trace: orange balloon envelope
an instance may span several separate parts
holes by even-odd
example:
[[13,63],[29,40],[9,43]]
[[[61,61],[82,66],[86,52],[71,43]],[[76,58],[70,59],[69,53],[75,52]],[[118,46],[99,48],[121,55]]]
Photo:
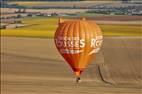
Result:
[[97,24],[94,22],[84,20],[86,19],[78,20],[70,20],[64,21],[60,19],[59,21],[59,25],[56,31],[54,39],[55,40],[55,44],[57,48],[60,53],[71,67],[76,75],[77,76],[79,77],[81,73],[86,67],[90,62],[92,58],[94,58],[95,53],[97,53],[99,51],[102,44],[103,38],[101,30]]

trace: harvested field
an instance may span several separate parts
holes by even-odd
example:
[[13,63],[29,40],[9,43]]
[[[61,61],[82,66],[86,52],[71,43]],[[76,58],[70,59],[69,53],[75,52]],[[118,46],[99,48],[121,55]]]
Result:
[[[56,49],[52,39],[27,38],[5,37],[1,37],[1,55],[2,59],[1,60],[1,70],[2,74],[1,75],[2,81],[1,85],[2,85],[1,89],[2,89],[1,93],[4,94],[141,94],[142,88],[141,62],[141,53],[142,49],[141,44],[141,37],[105,37],[102,49],[93,61],[84,72],[82,75],[82,82],[78,84],[75,83],[75,78],[69,67],[62,57],[59,54]],[[102,81],[101,76],[102,76],[104,81]]]

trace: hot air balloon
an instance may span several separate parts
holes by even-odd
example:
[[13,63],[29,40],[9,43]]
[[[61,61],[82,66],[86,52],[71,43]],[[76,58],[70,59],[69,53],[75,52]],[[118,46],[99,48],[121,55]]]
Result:
[[54,39],[56,47],[57,48],[59,52],[70,66],[75,74],[77,78],[77,83],[80,79],[80,76],[83,70],[84,70],[94,57],[97,52],[99,51],[102,44],[103,38],[101,30],[98,25],[94,22],[88,21],[84,18],[83,19],[75,20],[67,20],[59,19],[59,25],[55,33]]

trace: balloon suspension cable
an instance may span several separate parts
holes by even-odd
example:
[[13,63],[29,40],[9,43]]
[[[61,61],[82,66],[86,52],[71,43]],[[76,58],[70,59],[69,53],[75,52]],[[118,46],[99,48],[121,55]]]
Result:
[[79,77],[76,78],[76,83],[79,83],[81,80],[81,78]]

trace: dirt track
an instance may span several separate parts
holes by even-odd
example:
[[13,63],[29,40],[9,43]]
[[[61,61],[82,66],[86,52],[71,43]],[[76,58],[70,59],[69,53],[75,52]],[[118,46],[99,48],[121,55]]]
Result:
[[141,94],[142,82],[141,84],[142,79],[141,60],[141,53],[142,49],[141,44],[141,38],[137,37],[105,37],[103,45],[101,52],[97,55],[96,60],[91,63],[82,75],[82,82],[78,84],[75,83],[75,79],[69,67],[64,61],[55,48],[54,44],[52,39],[25,38],[18,38],[2,37],[1,40],[1,67],[2,75],[1,73],[2,83],[2,94]]

